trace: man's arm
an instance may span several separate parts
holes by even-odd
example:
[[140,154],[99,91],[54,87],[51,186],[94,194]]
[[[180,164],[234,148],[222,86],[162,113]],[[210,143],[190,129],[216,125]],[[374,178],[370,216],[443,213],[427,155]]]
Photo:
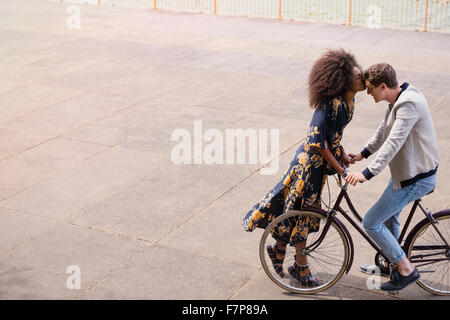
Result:
[[381,147],[376,157],[366,169],[363,173],[367,180],[380,173],[390,162],[402,147],[407,138],[418,119],[419,115],[414,104],[410,102],[406,102],[399,106],[396,112],[396,118],[389,135]]
[[407,102],[398,107],[396,114],[396,119],[391,130],[389,135],[381,147],[376,157],[366,169],[362,173],[350,173],[346,181],[354,185],[358,182],[363,182],[370,179],[381,172],[398,152],[403,145],[419,117],[419,115],[413,103]]

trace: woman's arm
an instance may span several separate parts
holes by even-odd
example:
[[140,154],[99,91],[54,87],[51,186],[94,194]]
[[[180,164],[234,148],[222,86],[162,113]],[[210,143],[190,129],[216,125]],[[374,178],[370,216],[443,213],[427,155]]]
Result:
[[324,159],[336,170],[336,172],[342,176],[344,173],[345,169],[343,168],[332,154],[329,149],[319,148],[316,147],[316,148]]

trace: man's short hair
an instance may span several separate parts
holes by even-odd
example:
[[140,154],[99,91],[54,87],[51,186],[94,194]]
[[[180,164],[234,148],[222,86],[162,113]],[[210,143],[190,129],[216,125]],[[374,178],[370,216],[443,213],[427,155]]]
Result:
[[389,88],[395,88],[399,85],[396,77],[396,73],[394,69],[390,64],[386,63],[380,63],[371,66],[363,72],[362,76],[363,80],[367,80],[376,87],[383,83]]

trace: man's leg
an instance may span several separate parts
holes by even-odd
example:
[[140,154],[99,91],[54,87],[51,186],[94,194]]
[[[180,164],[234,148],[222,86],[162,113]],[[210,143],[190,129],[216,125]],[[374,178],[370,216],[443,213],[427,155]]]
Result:
[[393,223],[395,232],[396,216],[407,204],[422,197],[431,191],[434,187],[436,180],[436,175],[420,180],[414,184],[404,188],[395,190],[392,187],[392,181],[390,181],[386,189],[380,198],[369,211],[363,219],[363,225],[365,230],[380,247],[392,263],[396,264],[400,275],[396,280],[392,280],[387,283],[382,285],[382,290],[390,290],[394,288],[402,289],[406,285],[415,281],[419,278],[419,274],[407,258],[405,254],[397,240],[396,236],[386,227],[385,223],[389,220],[388,225]]
[[392,234],[398,240],[400,236],[400,224],[399,219],[401,212],[402,211],[397,212],[397,213],[384,223],[385,225]]
[[[388,229],[398,241],[398,240],[400,236],[400,227],[399,218],[401,211],[400,211],[384,223],[385,225]],[[367,274],[373,274],[377,268],[377,266],[373,264],[363,264],[359,266],[360,271],[361,271]],[[382,270],[381,275],[386,276],[390,275]]]
[[392,263],[397,263],[403,260],[406,256],[397,241],[397,237],[385,226],[386,221],[391,221],[392,218],[397,215],[408,202],[407,195],[410,188],[407,190],[403,189],[393,190],[392,185],[392,181],[390,180],[388,185],[379,200],[372,206],[363,219],[363,226],[366,231],[379,246],[388,257]]

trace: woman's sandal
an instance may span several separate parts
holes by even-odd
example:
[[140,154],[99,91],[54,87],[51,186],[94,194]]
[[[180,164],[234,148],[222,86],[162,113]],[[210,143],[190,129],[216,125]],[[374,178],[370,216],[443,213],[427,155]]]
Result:
[[[275,270],[280,277],[284,278],[285,274],[283,270],[283,266],[284,256],[286,254],[286,250],[284,249],[280,249],[275,245],[273,246],[267,246],[266,249],[271,260],[273,265],[274,270]],[[278,259],[276,255],[283,255],[283,260]]]
[[307,287],[311,288],[312,287],[316,287],[321,285],[321,282],[314,276],[310,273],[304,276],[300,276],[300,272],[307,270],[310,266],[308,264],[304,265],[297,264],[297,262],[294,262],[294,265],[289,267],[288,269],[288,273],[295,279],[300,282],[301,285]]

